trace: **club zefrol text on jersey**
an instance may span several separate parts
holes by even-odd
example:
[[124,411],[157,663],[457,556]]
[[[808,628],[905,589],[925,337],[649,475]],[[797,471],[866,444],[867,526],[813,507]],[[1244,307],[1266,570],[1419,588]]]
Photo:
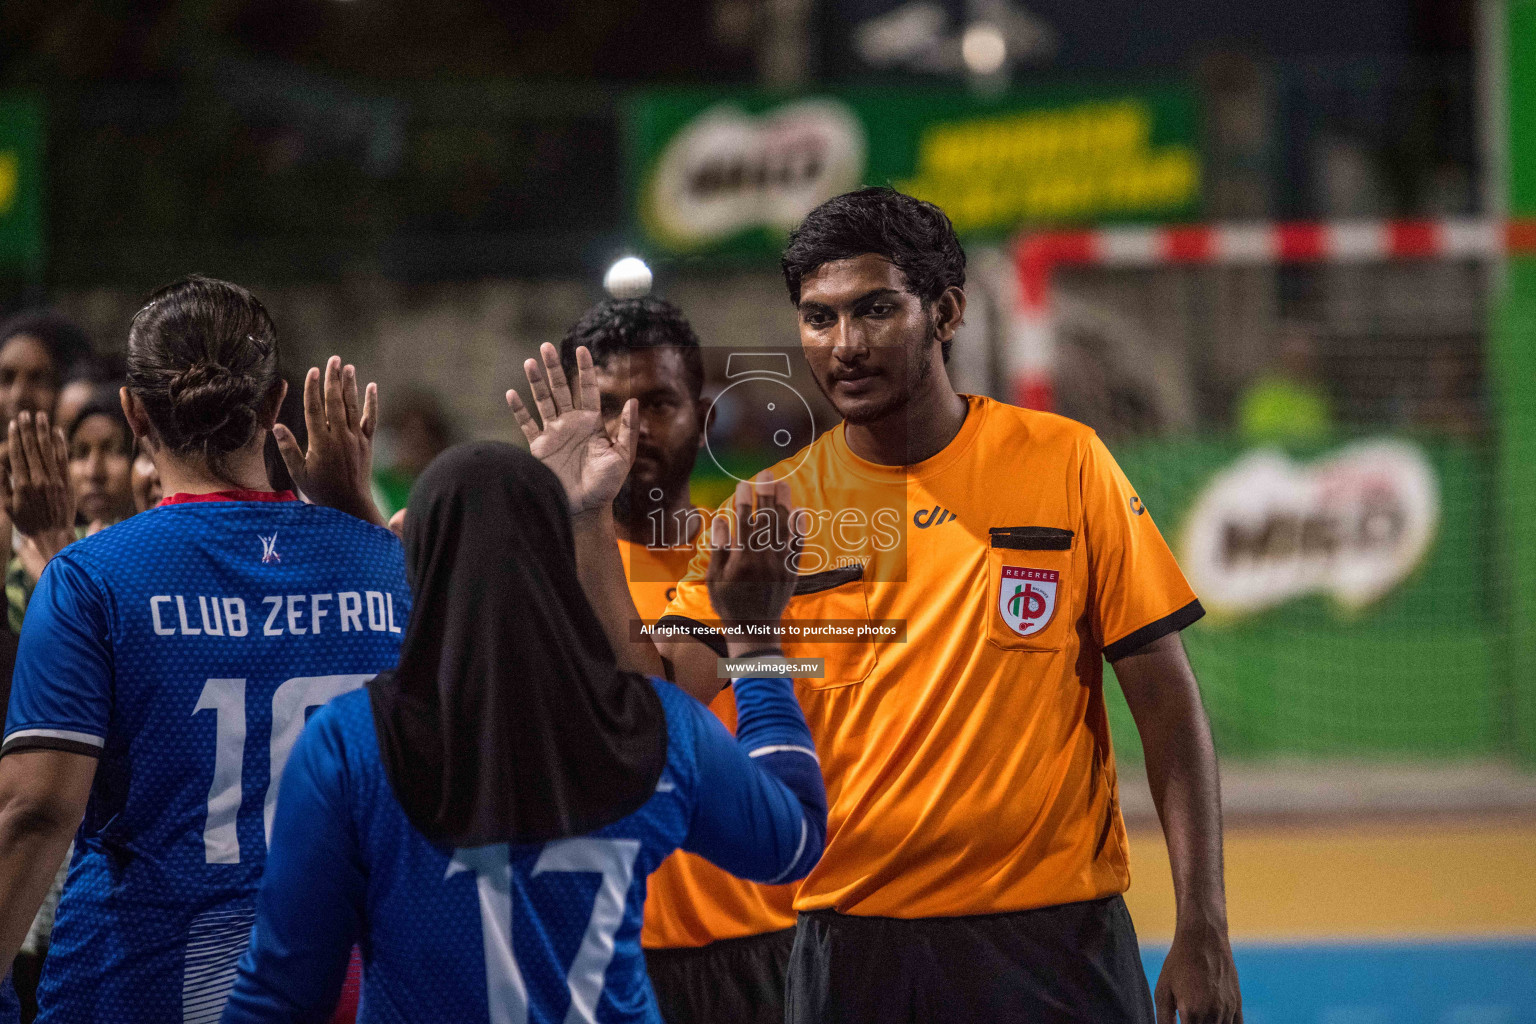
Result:
[[267,637],[357,632],[402,633],[402,623],[397,620],[392,592],[366,591],[269,595],[247,602],[244,597],[213,595],[154,595],[147,600],[154,633],[160,636],[246,637],[256,630]]

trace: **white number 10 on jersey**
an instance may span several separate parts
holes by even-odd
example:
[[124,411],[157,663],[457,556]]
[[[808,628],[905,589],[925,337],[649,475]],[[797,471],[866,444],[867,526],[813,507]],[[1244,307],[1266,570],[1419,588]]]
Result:
[[[243,798],[242,783],[246,727],[245,678],[208,678],[192,714],[212,710],[216,717],[216,742],[213,777],[209,789],[204,837],[206,863],[239,864],[241,854],[236,822]],[[372,674],[293,677],[277,687],[272,696],[272,723],[270,739],[270,778],[264,798],[265,837],[269,843],[282,773],[310,710],[361,686]]]

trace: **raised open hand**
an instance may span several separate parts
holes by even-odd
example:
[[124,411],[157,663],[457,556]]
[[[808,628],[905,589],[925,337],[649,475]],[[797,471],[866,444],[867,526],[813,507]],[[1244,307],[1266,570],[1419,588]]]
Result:
[[23,411],[9,423],[6,449],[0,455],[0,496],[16,529],[26,537],[35,538],[54,533],[68,533],[72,540],[76,513],[75,496],[69,479],[68,446],[62,430],[51,426],[47,413],[32,413]]
[[570,386],[554,345],[545,342],[540,349],[541,360],[527,359],[523,365],[540,419],[534,417],[514,389],[506,392],[506,399],[534,455],[557,475],[565,490],[572,515],[609,509],[629,472],[634,459],[638,429],[638,402],[631,398],[623,408],[615,437],[610,437],[604,425],[590,351],[582,346],[576,350],[578,377],[575,389]]
[[298,488],[313,502],[332,507],[379,526],[388,525],[372,499],[372,442],[378,419],[377,386],[370,382],[360,403],[355,366],[343,365],[339,356],[332,356],[327,362],[322,385],[320,368],[311,368],[305,377],[303,401],[308,439],[308,452],[301,451],[292,432],[280,423],[272,430],[283,459]]

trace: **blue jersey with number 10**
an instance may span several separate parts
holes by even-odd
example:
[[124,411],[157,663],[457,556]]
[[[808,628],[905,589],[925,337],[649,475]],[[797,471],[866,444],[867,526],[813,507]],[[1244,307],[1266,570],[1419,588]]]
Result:
[[310,712],[396,663],[410,604],[402,551],[392,533],[330,509],[242,492],[226,499],[167,503],[68,547],[48,565],[28,606],[13,682],[3,752],[44,746],[100,759],[60,907],[40,991],[41,1021],[91,1021],[101,1024],[217,1021],[248,939],[283,767]]

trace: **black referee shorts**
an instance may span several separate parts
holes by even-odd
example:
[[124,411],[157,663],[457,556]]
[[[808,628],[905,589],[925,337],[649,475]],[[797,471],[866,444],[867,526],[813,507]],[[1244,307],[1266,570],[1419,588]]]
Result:
[[787,995],[786,1024],[951,1024],[1017,1022],[1040,1024],[1155,1024],[1155,1012],[1130,916],[1120,895],[1103,899],[997,915],[914,919],[845,916],[828,910],[801,914],[797,925]]
[[785,984],[796,929],[791,928],[738,939],[720,940],[699,948],[645,949],[647,968],[663,1019],[669,1024],[783,1024],[785,1017]]

